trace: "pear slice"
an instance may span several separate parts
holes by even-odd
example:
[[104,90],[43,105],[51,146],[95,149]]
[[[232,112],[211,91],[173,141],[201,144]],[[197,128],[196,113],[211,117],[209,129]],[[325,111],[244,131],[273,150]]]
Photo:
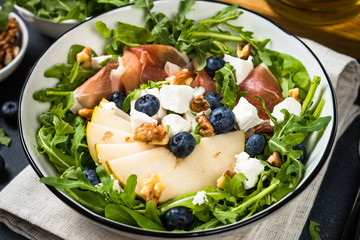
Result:
[[86,133],[87,142],[90,154],[94,161],[98,164],[100,163],[95,150],[95,144],[120,143],[134,142],[132,133],[115,129],[105,126],[97,124],[92,122],[88,122],[87,124]]
[[106,169],[107,165],[104,163],[109,160],[122,157],[141,152],[155,148],[156,146],[140,142],[135,142],[131,143],[125,143],[103,144],[95,144],[95,150],[97,157],[101,163]]
[[105,126],[111,127],[111,128],[119,130],[128,132],[132,132],[132,128],[130,122],[100,107],[95,107],[92,115],[91,122],[94,123]]
[[216,181],[235,161],[235,155],[244,151],[245,141],[245,136],[243,131],[236,131],[223,134],[215,135],[208,138],[202,138],[200,144],[196,145],[195,150],[186,158],[177,158],[166,148],[160,147],[134,154],[106,161],[107,168],[111,174],[123,184],[131,174],[136,174],[138,178],[138,183],[135,192],[140,195],[142,181],[150,177],[153,173],[159,175],[161,181],[166,187],[161,194],[159,202],[163,202],[167,200],[182,194],[198,191],[210,185],[216,188]]
[[[124,119],[125,120],[130,121],[130,115],[125,112],[121,109],[117,107],[115,107],[115,115],[116,115]],[[110,102],[106,99],[104,98],[100,101],[104,103],[108,103]],[[99,107],[102,108],[102,106],[103,105],[99,104]]]

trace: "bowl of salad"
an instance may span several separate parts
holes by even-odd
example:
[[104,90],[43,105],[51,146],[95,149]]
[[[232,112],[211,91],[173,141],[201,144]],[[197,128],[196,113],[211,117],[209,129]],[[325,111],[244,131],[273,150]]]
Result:
[[139,236],[188,238],[233,232],[273,214],[301,193],[314,178],[330,154],[336,132],[337,116],[334,90],[324,69],[314,54],[303,42],[260,15],[234,5],[205,1],[138,1],[132,5],[113,10],[88,20],[62,35],[44,54],[33,68],[24,86],[21,97],[19,125],[23,145],[32,166],[44,184],[65,203],[92,220],[115,231]]
[[56,39],[71,28],[91,17],[115,8],[129,4],[130,0],[124,0],[104,2],[100,0],[85,0],[77,1],[79,0],[57,1],[46,1],[42,0],[38,1],[27,1],[17,0],[15,1],[5,1],[3,6],[6,6],[6,12],[2,12],[2,14],[8,14],[14,7],[21,16],[35,28],[46,36]]

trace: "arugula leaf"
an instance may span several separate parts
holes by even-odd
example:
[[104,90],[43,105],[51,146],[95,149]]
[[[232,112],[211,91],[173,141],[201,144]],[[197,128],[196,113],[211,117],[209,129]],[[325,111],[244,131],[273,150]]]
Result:
[[145,213],[143,214],[148,218],[152,220],[154,222],[162,226],[162,223],[159,216],[159,213],[152,200],[151,200],[146,203]]
[[165,230],[162,226],[157,223],[154,222],[145,216],[125,206],[112,204],[108,204],[105,208],[105,217],[122,223],[134,226],[138,226],[145,229],[154,230],[158,230],[163,231]]
[[309,233],[312,239],[313,240],[321,240],[321,238],[319,234],[320,228],[319,229],[320,224],[314,221],[310,220],[309,227]]
[[15,0],[8,0],[4,2],[0,10],[0,31],[5,31],[8,20],[9,15],[12,11],[15,5]]
[[4,128],[0,128],[0,145],[9,146],[11,141],[11,138],[7,137],[5,134],[5,130]]
[[314,96],[317,88],[320,84],[321,78],[317,76],[314,77],[309,90],[304,101],[303,101],[301,109],[301,116],[303,116],[308,111],[311,106],[312,105]]
[[225,191],[232,195],[232,196],[239,197],[245,192],[245,190],[242,183],[243,183],[244,180],[247,180],[246,176],[244,174],[240,173],[237,173],[231,180],[227,175],[225,178]]
[[201,141],[201,135],[199,134],[200,126],[198,123],[195,128],[191,134],[194,136],[195,140],[195,144],[199,144]]
[[96,192],[90,191],[85,191],[79,190],[75,188],[66,188],[65,190],[70,196],[71,197],[82,205],[99,214],[104,216],[105,214],[106,206],[110,204],[106,201],[102,195]]

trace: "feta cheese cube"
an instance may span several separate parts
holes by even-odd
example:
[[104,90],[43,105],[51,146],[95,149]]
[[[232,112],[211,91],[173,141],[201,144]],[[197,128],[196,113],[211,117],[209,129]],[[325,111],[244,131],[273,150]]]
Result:
[[195,90],[191,87],[186,85],[164,85],[160,90],[160,96],[161,104],[164,109],[172,111],[178,113],[185,113],[190,110],[190,103],[193,98]]
[[200,87],[195,87],[194,90],[194,96],[192,97],[196,98],[197,96],[204,95],[205,91],[205,89],[203,87],[199,86]]
[[199,191],[194,197],[192,203],[194,205],[201,205],[208,201],[206,194],[206,192],[204,191]]
[[115,110],[116,106],[114,102],[100,102],[101,107],[105,110],[111,113],[115,113]]
[[104,56],[92,57],[91,62],[91,67],[94,68],[101,68],[103,67],[99,64],[107,59],[112,57],[112,55],[102,55]]
[[255,187],[258,181],[259,176],[263,171],[264,173],[264,165],[262,165],[260,160],[254,158],[250,158],[246,160],[241,160],[240,162],[235,165],[234,171],[237,173],[243,173],[247,179],[243,183],[245,189],[249,189]]
[[250,156],[249,154],[245,152],[241,152],[240,154],[235,155],[236,161],[236,163],[239,163],[247,160],[251,157]]
[[236,84],[239,85],[248,75],[253,69],[254,68],[252,60],[252,56],[249,56],[247,60],[245,60],[235,57],[226,54],[224,55],[224,59],[227,63],[228,62],[235,68],[236,72]]
[[[284,121],[284,114],[280,112],[282,109],[286,109],[290,114],[294,114],[298,116],[300,116],[301,110],[301,105],[298,101],[291,97],[287,97],[289,98],[286,98],[281,102],[274,106],[272,114],[277,120],[278,123],[280,123]],[[271,126],[274,126],[275,125],[271,120],[270,122]]]
[[196,121],[196,115],[193,114],[192,111],[189,111],[184,114],[184,118],[191,126],[191,131],[194,131],[196,127],[199,124]]
[[238,103],[233,110],[233,112],[236,118],[237,123],[240,129],[241,130],[245,131],[245,132],[251,128],[262,123],[264,121],[258,117],[258,112],[255,106],[254,106],[247,101],[245,97],[241,97]]
[[162,118],[161,124],[170,127],[170,130],[168,134],[169,138],[173,137],[176,134],[182,131],[187,131],[187,132],[191,130],[192,124],[180,116],[176,114],[169,114]]

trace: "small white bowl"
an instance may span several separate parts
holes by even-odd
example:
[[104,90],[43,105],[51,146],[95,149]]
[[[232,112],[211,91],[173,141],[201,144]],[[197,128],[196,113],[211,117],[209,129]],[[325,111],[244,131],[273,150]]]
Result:
[[18,6],[14,6],[22,18],[24,19],[35,28],[43,34],[51,38],[56,39],[58,38],[64,33],[75,26],[79,24],[79,21],[73,20],[68,20],[58,23],[56,23],[50,20],[38,18],[32,13],[26,9]]
[[19,65],[23,59],[28,45],[29,40],[29,36],[28,31],[24,22],[23,21],[18,15],[14,13],[10,13],[9,18],[15,18],[17,21],[19,26],[20,32],[19,36],[21,40],[20,50],[18,54],[13,61],[0,70],[0,82],[8,77]]

